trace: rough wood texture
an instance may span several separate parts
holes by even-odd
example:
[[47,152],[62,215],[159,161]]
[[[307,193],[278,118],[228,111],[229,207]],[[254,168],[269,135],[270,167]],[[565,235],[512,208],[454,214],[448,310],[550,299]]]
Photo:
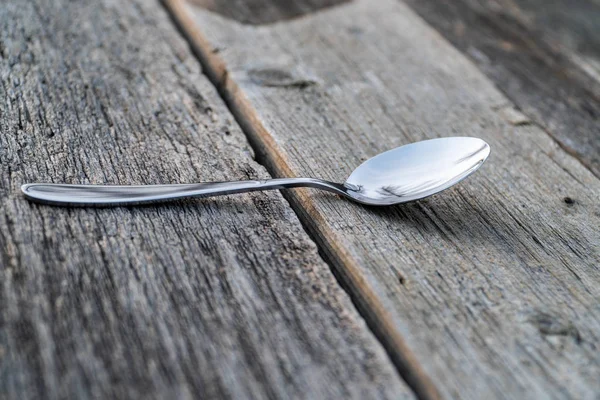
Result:
[[282,20],[294,18],[338,4],[346,2],[351,0],[229,0],[225,1],[221,0],[193,0],[194,4],[246,24],[252,24],[256,25],[276,22]]
[[496,0],[490,1],[468,0],[445,1],[431,0],[405,0],[408,4],[458,48],[465,52],[520,109],[555,138],[568,152],[577,157],[600,178],[600,4],[590,0]]
[[0,399],[61,398],[378,398],[412,397],[382,349],[332,275],[286,202],[278,192],[181,202],[163,206],[104,209],[70,209],[33,205],[20,196],[19,185],[31,181],[114,183],[196,182],[203,180],[269,178],[264,169],[254,162],[247,142],[162,7],[153,2],[39,0],[26,2],[15,0],[0,4],[0,349]]
[[599,391],[600,273],[600,182],[594,175],[512,105],[478,69],[402,3],[393,1],[357,1],[299,19],[263,27],[244,26],[178,0],[167,2],[263,160],[275,175],[317,176],[340,182],[363,160],[382,151],[413,141],[442,136],[465,135],[482,137],[491,144],[492,158],[476,175],[445,193],[413,204],[387,208],[366,208],[322,192],[306,190],[289,191],[287,196],[359,304],[401,372],[421,398],[458,398],[594,398]]

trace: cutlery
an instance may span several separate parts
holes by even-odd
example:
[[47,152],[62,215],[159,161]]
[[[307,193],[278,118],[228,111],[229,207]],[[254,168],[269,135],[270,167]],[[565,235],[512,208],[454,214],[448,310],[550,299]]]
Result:
[[490,152],[490,146],[481,139],[468,137],[449,137],[422,141],[406,145],[384,152],[369,159],[356,168],[343,184],[331,182],[315,178],[283,178],[279,179],[185,184],[111,186],[107,185],[82,185],[39,183],[24,184],[21,189],[27,199],[46,204],[76,206],[114,206],[158,202],[188,197],[206,197],[256,191],[305,187],[320,189],[335,193],[362,204],[384,206],[413,201],[424,198],[451,187],[477,170],[487,158]]

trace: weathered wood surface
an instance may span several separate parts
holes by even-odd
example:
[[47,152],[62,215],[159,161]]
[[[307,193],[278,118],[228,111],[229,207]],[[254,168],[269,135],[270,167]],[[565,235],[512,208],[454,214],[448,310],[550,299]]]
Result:
[[496,0],[490,1],[468,0],[443,1],[433,0],[405,0],[409,5],[475,62],[508,98],[556,139],[568,152],[577,157],[600,178],[600,3],[593,0]]
[[442,136],[465,135],[481,137],[491,144],[492,157],[476,175],[445,193],[413,204],[387,208],[366,208],[328,194],[307,190],[290,191],[285,194],[346,285],[409,384],[423,398],[595,398],[600,391],[600,356],[598,352],[600,325],[600,203],[600,180],[517,109],[473,64],[401,2],[358,0],[296,19],[263,26],[244,25],[181,0],[167,0],[169,6],[261,158],[275,176],[315,176],[342,182],[356,165],[379,152],[413,141]]
[[247,142],[161,5],[145,1],[10,0],[0,6],[0,399],[64,398],[387,398],[412,397],[384,352],[330,272],[285,200],[276,192],[180,202],[169,205],[108,209],[60,208],[30,204],[20,195],[19,186],[26,182],[159,183],[270,177],[254,160]]

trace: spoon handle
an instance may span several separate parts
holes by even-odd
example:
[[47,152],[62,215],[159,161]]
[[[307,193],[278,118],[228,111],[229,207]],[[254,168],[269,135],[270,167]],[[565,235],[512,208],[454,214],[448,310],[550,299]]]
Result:
[[302,187],[310,187],[322,189],[345,195],[345,189],[343,185],[312,178],[284,178],[282,179],[241,181],[187,184],[146,185],[113,186],[105,185],[80,185],[37,183],[22,185],[22,191],[27,199],[42,203],[57,205],[84,206],[115,206],[133,204],[160,202],[187,197],[206,197],[256,191]]

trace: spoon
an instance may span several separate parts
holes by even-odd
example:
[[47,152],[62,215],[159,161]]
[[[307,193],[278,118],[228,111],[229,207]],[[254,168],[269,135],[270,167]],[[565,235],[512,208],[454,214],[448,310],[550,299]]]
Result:
[[353,171],[345,183],[341,184],[314,178],[288,178],[254,181],[243,181],[185,184],[116,186],[98,185],[79,185],[36,183],[23,185],[22,190],[27,199],[48,204],[61,205],[113,206],[157,202],[193,196],[206,197],[254,191],[303,187],[309,187],[330,191],[366,205],[385,206],[417,200],[432,195],[450,187],[468,176],[481,166],[490,153],[490,146],[481,139],[466,137],[452,137],[422,141],[399,147],[380,154],[366,161]]

